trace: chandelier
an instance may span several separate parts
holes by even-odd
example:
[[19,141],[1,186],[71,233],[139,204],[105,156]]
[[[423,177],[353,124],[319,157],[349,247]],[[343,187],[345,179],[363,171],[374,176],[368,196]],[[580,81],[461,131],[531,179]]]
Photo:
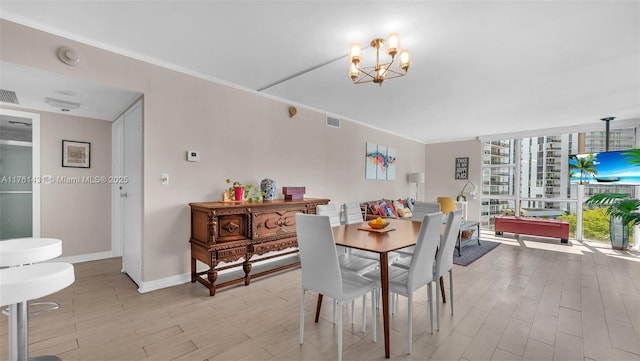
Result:
[[[376,49],[376,61],[374,66],[369,66],[365,67],[361,66],[361,59],[362,49],[359,42],[353,42],[350,49],[349,58],[349,75],[354,84],[373,82],[382,85],[384,80],[405,76],[411,64],[411,56],[407,49],[400,49],[399,37],[397,33],[392,33],[388,36],[386,53],[391,57],[391,61],[384,63],[380,63],[380,51],[385,45],[385,41],[381,38],[377,38],[371,41],[370,46]],[[394,62],[395,58],[399,54],[398,72],[390,68]]]

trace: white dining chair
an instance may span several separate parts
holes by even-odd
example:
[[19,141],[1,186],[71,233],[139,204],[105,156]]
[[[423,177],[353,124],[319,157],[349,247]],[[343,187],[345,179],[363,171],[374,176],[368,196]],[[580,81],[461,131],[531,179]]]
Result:
[[[338,255],[328,216],[321,216],[298,213],[296,217],[296,227],[302,274],[302,288],[300,312],[300,344],[303,344],[305,303],[305,291],[310,290],[332,298],[338,305],[337,325],[338,347],[338,360],[342,360],[342,306],[347,303],[359,297],[366,297],[367,293],[371,292],[372,305],[372,335],[374,343],[376,339],[376,318],[373,292],[375,288],[375,282],[355,274],[342,272],[338,259]],[[365,321],[363,316],[363,328]]]
[[[447,218],[447,222],[444,234],[442,235],[438,252],[436,256],[436,263],[434,269],[433,280],[436,281],[440,279],[445,273],[449,272],[449,279],[450,287],[449,302],[451,306],[451,314],[453,315],[454,310],[453,301],[453,255],[460,226],[462,219],[462,210],[456,210],[450,212]],[[436,284],[436,307],[437,329],[440,330],[440,288]]]
[[[342,207],[344,216],[345,224],[360,224],[364,222],[364,218],[359,203],[355,202],[347,202],[349,203],[344,203]],[[379,262],[380,257],[379,254],[367,251],[354,249],[350,249],[346,252],[356,256],[373,260]],[[389,262],[391,263],[397,260],[401,256],[395,252],[389,252],[388,255]]]
[[362,210],[359,203],[355,202],[348,202],[343,204],[343,212],[344,216],[345,224],[351,224],[360,223],[364,222],[364,218],[362,212]]
[[[352,273],[357,275],[361,275],[370,271],[378,268],[379,264],[378,260],[350,254],[346,248],[339,246],[337,246],[340,267],[343,273]],[[329,217],[331,227],[336,227],[340,226],[340,218],[338,209],[335,204],[327,204],[325,205],[318,205],[316,208],[316,214]],[[352,324],[355,320],[355,313],[353,312],[355,308],[354,301],[351,303]],[[333,317],[335,323],[336,313],[335,302],[333,305]],[[365,301],[363,298],[363,304]]]
[[[379,265],[379,261],[372,259],[357,256],[353,255],[346,251],[344,247],[337,246],[339,258],[340,266],[343,271],[361,275],[370,271],[378,267]],[[341,225],[338,209],[334,204],[329,204],[325,205],[318,205],[316,208],[316,214],[318,215],[329,216],[331,227],[336,227]]]
[[[428,291],[428,297],[431,331],[433,334],[433,320],[432,295],[431,286],[433,279],[433,270],[435,255],[440,239],[440,230],[442,217],[442,213],[432,213],[424,216],[423,220],[416,243],[415,250],[409,269],[392,266],[389,267],[389,292],[392,293],[402,295],[408,298],[408,352],[412,353],[412,330],[413,296],[414,292],[423,286],[427,285]],[[374,280],[380,289],[380,272],[372,271],[362,276]]]
[[325,204],[321,205],[316,205],[316,214],[319,215],[328,216],[330,220],[331,227],[337,227],[341,225],[340,217],[338,207],[334,204]]
[[[413,208],[411,221],[421,222],[426,214],[440,212],[440,206],[437,202],[433,202],[415,201]],[[411,247],[407,247],[397,250],[397,252],[401,258],[411,257],[414,251],[414,247],[412,245]],[[405,265],[407,268],[410,263],[410,259],[403,259],[405,260],[400,260],[399,265]]]

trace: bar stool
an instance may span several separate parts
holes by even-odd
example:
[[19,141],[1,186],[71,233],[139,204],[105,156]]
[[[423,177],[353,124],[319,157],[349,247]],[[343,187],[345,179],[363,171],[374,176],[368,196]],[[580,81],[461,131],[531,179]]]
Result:
[[[51,238],[14,238],[0,241],[0,267],[12,267],[28,265],[33,263],[45,261],[58,257],[62,252],[62,240]],[[28,306],[26,301],[9,306],[9,331],[8,335],[9,343],[9,359],[14,361],[17,357],[19,347],[24,348],[24,345],[28,345],[28,328],[22,328],[18,327],[18,318],[27,317]],[[56,303],[48,302],[43,302],[40,304],[52,304],[54,309],[60,307]]]
[[[57,262],[50,262],[24,266],[0,269],[0,306],[27,304],[27,301],[45,296],[56,292],[71,285],[75,279],[73,265],[69,263]],[[23,340],[24,344],[19,343],[17,353],[12,356],[11,361],[15,360],[20,361],[35,360],[39,361],[50,360],[61,360],[56,356],[41,356],[32,358],[28,358],[28,337]],[[17,327],[19,331],[24,329],[28,335],[28,316],[26,306],[23,311],[18,314]]]

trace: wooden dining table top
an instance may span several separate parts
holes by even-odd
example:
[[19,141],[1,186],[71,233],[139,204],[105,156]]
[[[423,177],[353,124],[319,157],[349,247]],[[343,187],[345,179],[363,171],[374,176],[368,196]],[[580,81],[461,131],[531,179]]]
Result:
[[[333,234],[336,245],[378,253],[386,253],[410,246],[415,245],[422,223],[415,221],[408,220],[388,219],[389,225],[383,229],[386,232],[380,232],[364,230],[360,228],[370,229],[367,222],[344,225],[333,228]],[[441,226],[441,233],[444,231],[445,225]]]

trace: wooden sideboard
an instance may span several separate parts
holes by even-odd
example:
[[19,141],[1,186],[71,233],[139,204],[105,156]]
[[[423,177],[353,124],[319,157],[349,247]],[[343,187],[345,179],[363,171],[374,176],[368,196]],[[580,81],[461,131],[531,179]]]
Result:
[[[199,282],[208,288],[211,296],[215,295],[216,288],[238,283],[244,281],[245,285],[249,285],[252,278],[258,277],[285,269],[299,266],[299,262],[276,267],[257,273],[251,273],[253,263],[297,252],[297,248],[289,251],[252,260],[253,256],[258,256],[274,251],[280,251],[297,246],[295,222],[295,213],[316,214],[316,205],[329,203],[329,199],[302,199],[300,200],[279,200],[259,202],[209,202],[189,203],[191,210],[191,282]],[[244,273],[243,277],[216,284],[219,271],[242,266]],[[197,260],[209,266],[206,271],[197,272]],[[235,264],[218,266],[220,262]],[[236,262],[243,259],[241,264]]]

